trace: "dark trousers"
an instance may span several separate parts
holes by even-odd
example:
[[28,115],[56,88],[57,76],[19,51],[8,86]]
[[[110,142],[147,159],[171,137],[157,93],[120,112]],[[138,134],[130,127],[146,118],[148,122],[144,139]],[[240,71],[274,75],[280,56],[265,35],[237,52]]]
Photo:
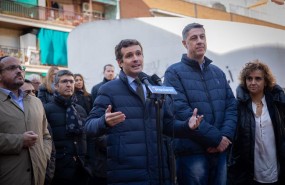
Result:
[[107,179],[105,178],[97,177],[95,176],[91,178],[89,182],[89,185],[107,185]]
[[256,181],[253,181],[253,185],[279,185],[279,183],[278,182],[272,183],[260,183]]

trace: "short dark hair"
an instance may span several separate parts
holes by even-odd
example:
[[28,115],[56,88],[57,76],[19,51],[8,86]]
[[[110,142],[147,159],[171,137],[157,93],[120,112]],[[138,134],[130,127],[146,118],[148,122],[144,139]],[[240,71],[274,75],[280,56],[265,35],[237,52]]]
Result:
[[115,67],[111,64],[106,64],[107,65],[104,65],[103,71],[104,73],[106,69],[109,65],[109,67]]
[[10,56],[2,56],[1,58],[0,56],[0,61],[5,58]]
[[143,51],[142,44],[141,46],[140,42],[134,39],[123,39],[125,40],[121,40],[119,44],[116,45],[115,49],[115,53],[116,59],[117,61],[121,61],[123,57],[122,52],[121,54],[121,49],[124,48],[135,45],[139,45],[140,46],[142,51]]
[[0,72],[2,69],[2,62],[1,61],[5,58],[10,57],[8,56],[3,56],[1,57],[0,58]]
[[74,75],[71,71],[67,70],[59,70],[56,74],[54,83],[57,84],[59,83],[60,77],[65,76],[63,75],[72,76],[74,77]]
[[182,33],[183,40],[187,40],[186,39],[188,35],[188,33],[191,29],[196,28],[203,28],[204,30],[204,26],[198,23],[192,23],[187,25],[186,25],[183,30]]
[[26,79],[23,81],[26,83],[32,84],[32,82],[30,80]]

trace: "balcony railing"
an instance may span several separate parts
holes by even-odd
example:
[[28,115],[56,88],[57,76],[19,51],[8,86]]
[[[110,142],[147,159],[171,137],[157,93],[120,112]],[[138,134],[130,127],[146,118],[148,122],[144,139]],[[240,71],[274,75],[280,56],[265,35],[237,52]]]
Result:
[[22,64],[29,65],[41,65],[40,62],[39,50],[28,48],[20,48],[12,47],[8,46],[0,45],[0,57],[3,56],[12,56],[18,58],[21,62]]
[[6,46],[0,45],[0,57],[4,56],[8,55],[6,56],[11,56],[16,57],[20,59],[21,59],[21,62],[23,62],[22,59],[24,59],[25,55],[24,57],[24,53],[26,53],[26,49],[15,48],[13,47]]
[[[1,45],[0,46],[0,57],[5,56],[11,56],[15,57],[19,59],[22,65],[26,67],[26,72],[33,73],[40,73],[38,74],[46,73],[51,65],[43,65],[40,60],[40,51],[35,49],[27,48],[29,49],[18,48]],[[61,69],[67,69],[67,66],[57,66]]]
[[32,19],[49,22],[51,23],[67,25],[73,26],[77,26],[82,23],[87,22],[89,22],[97,20],[101,20],[104,18],[102,17],[98,17],[88,14],[79,13],[68,11],[67,11],[60,9],[49,8],[22,3],[4,0],[0,0],[0,14],[12,15],[13,16],[22,17]]

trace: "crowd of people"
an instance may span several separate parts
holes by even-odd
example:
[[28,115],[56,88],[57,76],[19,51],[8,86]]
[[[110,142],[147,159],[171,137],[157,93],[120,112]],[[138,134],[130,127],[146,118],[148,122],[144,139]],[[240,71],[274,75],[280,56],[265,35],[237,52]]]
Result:
[[55,66],[50,67],[45,80],[41,83],[41,77],[35,74],[25,77],[25,70],[17,58],[6,56],[0,57],[0,184],[19,185],[59,185],[63,184],[76,185],[202,185],[257,185],[262,184],[281,185],[285,184],[285,179],[282,175],[285,171],[285,91],[278,85],[272,72],[266,64],[258,59],[247,62],[240,72],[240,82],[235,96],[222,70],[209,58],[205,56],[207,49],[207,41],[204,26],[198,23],[192,23],[185,26],[182,32],[182,43],[186,50],[180,61],[169,66],[165,71],[163,85],[173,87],[177,95],[155,94],[149,86],[161,86],[160,80],[143,73],[144,59],[143,47],[140,42],[134,39],[123,39],[115,47],[115,57],[120,70],[119,76],[115,78],[115,67],[111,64],[106,64],[103,69],[103,81],[93,86],[91,93],[87,92],[82,74],[74,74],[68,70],[61,70]]

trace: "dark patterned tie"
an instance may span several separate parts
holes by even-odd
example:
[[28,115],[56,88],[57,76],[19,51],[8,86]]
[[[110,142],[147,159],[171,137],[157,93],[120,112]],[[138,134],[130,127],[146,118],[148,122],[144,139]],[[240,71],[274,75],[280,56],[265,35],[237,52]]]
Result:
[[136,91],[139,96],[143,102],[145,101],[145,97],[142,83],[141,83],[140,79],[136,78],[135,81],[137,85]]

